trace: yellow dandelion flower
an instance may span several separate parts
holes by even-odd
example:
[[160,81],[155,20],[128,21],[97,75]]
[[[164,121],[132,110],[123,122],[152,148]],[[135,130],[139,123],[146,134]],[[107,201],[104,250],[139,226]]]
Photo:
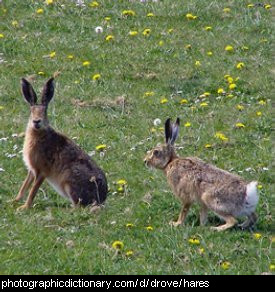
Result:
[[264,100],[260,100],[258,103],[261,105],[266,105],[266,101]]
[[195,66],[198,67],[202,66],[201,65],[201,62],[197,60],[195,62]]
[[198,251],[199,254],[202,255],[205,253],[205,249],[203,248],[199,248]]
[[222,269],[226,270],[230,268],[231,264],[230,262],[226,261],[224,262],[222,262],[221,265]]
[[124,193],[125,189],[124,190],[124,186],[119,186],[118,185],[117,190],[119,193]]
[[144,28],[143,35],[146,36],[150,35],[151,31],[151,29],[147,28],[145,30]]
[[226,13],[230,13],[231,11],[231,9],[226,7],[226,8],[223,9],[223,12]]
[[230,45],[228,45],[225,47],[225,51],[229,52],[233,52],[234,51],[234,47]]
[[159,41],[159,46],[163,46],[164,45],[164,41],[162,40]]
[[0,106],[0,110],[3,110],[5,108],[2,106]]
[[245,65],[243,62],[240,62],[236,64],[236,68],[239,69],[243,69]]
[[54,3],[54,1],[52,0],[45,0],[45,4],[50,5]]
[[46,74],[42,71],[39,71],[37,74],[41,76],[45,75]]
[[138,33],[138,31],[130,31],[129,34],[131,36],[136,36]]
[[168,103],[168,99],[166,98],[162,98],[164,99],[161,99],[160,103],[163,104]]
[[124,247],[124,243],[121,241],[117,241],[119,240],[115,241],[112,243],[112,247],[117,250],[122,250]]
[[50,53],[49,56],[50,58],[54,58],[56,56],[56,52],[54,51]]
[[93,80],[96,81],[100,79],[101,77],[101,76],[98,72],[96,75],[95,73],[92,77]]
[[156,16],[152,13],[149,13],[148,12],[147,17],[153,17]]
[[189,240],[188,238],[188,242],[193,245],[199,245],[200,243],[199,239],[194,238],[190,238]]
[[174,32],[174,30],[175,29],[171,28],[170,29],[169,28],[167,32],[170,33]]
[[264,187],[260,184],[258,184],[257,188],[260,189],[262,189]]
[[188,13],[187,12],[186,17],[188,20],[193,20],[197,18],[198,17],[190,13]]
[[20,25],[19,24],[18,21],[14,20],[12,22],[12,26],[16,28]]
[[228,94],[227,97],[229,98],[233,98],[235,96],[232,94]]
[[127,181],[125,179],[121,179],[117,181],[118,186],[119,185],[123,185],[121,186],[127,185]]
[[149,92],[145,92],[144,96],[146,97],[150,97],[155,95],[156,94],[152,91],[147,91]]
[[257,117],[258,116],[262,116],[262,112],[261,111],[257,111],[259,112],[256,112]]
[[129,250],[124,254],[128,257],[130,257],[134,255],[134,252],[131,250]]
[[191,125],[191,123],[190,122],[186,122],[184,125],[184,127],[190,127]]
[[242,111],[244,108],[244,106],[239,104],[235,107],[239,110]]
[[99,7],[99,3],[97,1],[93,1],[88,5],[91,7],[95,8]]
[[262,239],[262,234],[258,233],[254,233],[253,235],[254,239],[259,240],[261,237]]
[[217,93],[220,94],[224,94],[225,92],[223,88],[218,88]]
[[211,148],[212,146],[212,144],[205,144],[205,146],[203,147],[207,148]]
[[67,59],[71,60],[74,59],[74,56],[70,54],[68,56],[67,54]]
[[187,49],[191,49],[192,48],[191,44],[188,44],[184,47]]
[[4,34],[0,33],[0,38],[4,38]]
[[131,223],[127,223],[126,226],[128,228],[133,228],[134,226],[135,225]]
[[213,52],[212,51],[208,51],[207,54],[208,56],[212,56],[213,54]]
[[200,102],[200,107],[207,107],[208,105],[208,103],[206,102],[202,102],[201,104]]
[[96,148],[97,151],[102,151],[106,149],[107,145],[105,144],[99,144],[101,145],[97,145]]
[[256,5],[252,4],[248,4],[247,6],[248,8],[252,8]]
[[39,14],[43,14],[44,12],[45,11],[41,8],[40,8],[36,10],[36,13]]
[[232,90],[233,90],[238,86],[234,83],[233,83],[229,85],[229,89]]
[[212,29],[212,27],[211,26],[207,26],[203,28],[207,31],[213,30]]
[[269,269],[271,271],[275,271],[275,264],[270,264]]
[[148,231],[153,231],[155,229],[151,226],[147,226],[146,229]]
[[220,132],[216,132],[215,135],[215,137],[223,141],[228,141],[229,140],[224,134]]
[[81,64],[85,67],[86,67],[90,66],[91,62],[89,61],[85,61]]
[[186,99],[181,99],[180,102],[180,104],[187,104],[188,102],[188,100]]
[[122,13],[123,16],[134,16],[137,14],[132,10],[124,10]]
[[264,8],[268,10],[269,9],[272,7],[270,4],[266,4],[265,3]]
[[245,125],[244,124],[239,122],[240,123],[236,123],[235,126],[237,128],[245,128]]
[[234,79],[230,76],[227,77],[227,81],[229,84],[233,83]]
[[106,21],[110,21],[111,19],[111,17],[105,17],[104,20]]
[[242,46],[242,50],[249,50],[249,47],[245,46]]
[[112,35],[107,35],[105,39],[106,41],[110,41],[114,40],[114,36]]

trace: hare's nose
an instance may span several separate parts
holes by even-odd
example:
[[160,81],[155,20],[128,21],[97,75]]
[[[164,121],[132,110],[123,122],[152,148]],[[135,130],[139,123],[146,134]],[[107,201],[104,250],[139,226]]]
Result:
[[41,119],[37,119],[39,120],[33,120],[33,123],[36,128],[39,128],[41,123]]

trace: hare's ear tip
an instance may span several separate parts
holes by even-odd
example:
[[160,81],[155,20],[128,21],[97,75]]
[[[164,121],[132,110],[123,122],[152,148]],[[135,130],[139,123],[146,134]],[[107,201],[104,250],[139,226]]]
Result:
[[176,124],[180,125],[178,124],[180,124],[180,119],[181,118],[177,117]]

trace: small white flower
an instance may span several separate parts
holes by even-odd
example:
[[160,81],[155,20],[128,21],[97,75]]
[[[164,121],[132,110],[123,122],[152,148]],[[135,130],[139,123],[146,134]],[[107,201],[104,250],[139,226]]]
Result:
[[13,139],[14,138],[18,137],[18,135],[19,134],[15,133],[13,134],[12,135]]
[[4,169],[0,167],[0,172],[4,172],[5,170]]
[[270,169],[266,167],[263,167],[262,170],[264,171],[268,171]]
[[157,126],[161,124],[161,120],[158,118],[156,118],[153,123],[155,127],[156,126]]
[[76,6],[83,7],[85,7],[86,6],[83,0],[76,0]]
[[101,26],[97,26],[95,29],[95,32],[98,34],[103,32],[103,28]]

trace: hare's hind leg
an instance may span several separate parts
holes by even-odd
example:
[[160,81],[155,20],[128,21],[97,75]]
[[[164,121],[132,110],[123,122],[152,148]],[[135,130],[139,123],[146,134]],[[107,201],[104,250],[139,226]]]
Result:
[[243,224],[237,225],[242,229],[246,229],[254,226],[257,220],[257,216],[256,213],[252,212],[251,214],[247,216],[247,220],[242,223]]
[[30,186],[33,181],[34,177],[33,173],[30,171],[28,171],[27,177],[25,179],[20,189],[18,194],[14,200],[15,201],[17,202],[21,200],[24,196],[26,192]]
[[39,188],[43,182],[45,178],[43,176],[39,175],[35,178],[35,179],[34,183],[30,191],[27,199],[24,205],[20,206],[18,209],[18,210],[22,210],[30,208],[32,204],[33,200],[36,195]]
[[234,217],[229,215],[227,216],[221,216],[219,213],[218,216],[225,220],[226,223],[222,225],[215,227],[211,227],[212,230],[220,231],[224,231],[234,226],[235,224],[236,226],[237,221]]

